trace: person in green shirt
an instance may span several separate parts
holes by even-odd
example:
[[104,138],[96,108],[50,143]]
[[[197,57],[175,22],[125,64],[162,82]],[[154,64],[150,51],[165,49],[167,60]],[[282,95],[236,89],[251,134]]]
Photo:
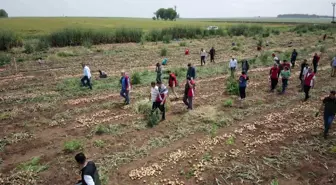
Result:
[[286,65],[283,70],[282,70],[280,74],[282,79],[282,89],[281,94],[284,94],[286,89],[288,85],[288,81],[290,77],[291,74],[289,69]]

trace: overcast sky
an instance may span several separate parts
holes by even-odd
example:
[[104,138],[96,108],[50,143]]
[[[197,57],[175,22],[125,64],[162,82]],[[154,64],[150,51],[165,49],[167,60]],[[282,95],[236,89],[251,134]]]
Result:
[[177,11],[185,18],[200,18],[223,17],[245,17],[264,16],[270,17],[286,13],[303,13],[325,15],[332,15],[332,11],[331,0],[0,0],[0,9],[5,9],[9,15],[13,17],[18,16],[76,16],[99,17],[152,17],[154,11],[162,7],[166,8],[169,7],[177,6]]

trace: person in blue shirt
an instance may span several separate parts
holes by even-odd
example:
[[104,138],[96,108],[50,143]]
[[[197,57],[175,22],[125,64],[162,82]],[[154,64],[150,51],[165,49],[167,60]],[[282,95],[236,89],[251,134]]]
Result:
[[195,79],[196,77],[196,70],[194,66],[193,67],[191,63],[189,63],[188,66],[187,74],[186,78],[191,77],[189,78]]
[[247,76],[245,71],[243,71],[241,76],[239,78],[239,89],[240,99],[243,100],[246,98],[246,93],[247,81],[249,80],[248,76]]
[[124,99],[125,97],[125,104],[128,105],[130,104],[130,100],[129,93],[131,89],[131,85],[130,80],[128,74],[127,76],[125,71],[122,71],[121,73],[121,77],[122,76],[120,80],[121,84],[121,90],[120,94]]

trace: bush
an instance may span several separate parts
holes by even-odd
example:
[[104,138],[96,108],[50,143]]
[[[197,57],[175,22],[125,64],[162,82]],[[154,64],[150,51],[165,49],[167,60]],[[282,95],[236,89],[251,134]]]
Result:
[[25,43],[24,46],[24,50],[25,48],[24,53],[29,54],[33,53],[34,52],[34,48],[31,43]]
[[131,81],[132,85],[142,84],[141,83],[141,76],[139,72],[134,72],[136,73],[132,74]]
[[38,42],[35,49],[37,51],[48,51],[48,50],[50,46],[50,45],[49,41],[45,38],[41,38]]
[[272,34],[276,35],[280,35],[280,31],[276,29],[272,29],[271,33],[272,31]]
[[150,112],[146,114],[147,126],[152,128],[153,127],[159,123],[160,121],[160,113],[158,109],[154,110],[156,111],[150,111]]
[[239,95],[239,85],[237,80],[236,80],[232,77],[230,77],[227,82],[226,87],[226,91],[231,95]]
[[100,135],[104,134],[109,132],[109,130],[106,126],[102,125],[97,125],[95,129],[95,134]]
[[165,47],[161,49],[160,57],[161,56],[167,56],[167,51],[168,53],[167,48],[166,49]]
[[64,151],[67,152],[71,153],[72,152],[79,150],[83,148],[83,145],[81,141],[75,140],[71,140],[73,141],[68,141],[64,143]]
[[163,43],[166,43],[167,44],[171,42],[172,38],[172,36],[170,35],[166,35],[164,36],[163,37]]
[[263,43],[263,40],[261,39],[259,39],[257,45],[257,46],[262,47]]
[[21,47],[23,44],[22,39],[20,39],[19,35],[15,34],[13,31],[1,30],[0,31],[0,51],[7,51],[14,47]]
[[0,53],[0,66],[3,66],[10,63],[11,61],[11,56],[8,54],[4,53]]
[[152,103],[150,101],[146,100],[142,100],[135,103],[135,112],[139,114],[146,114],[150,112],[151,112],[152,108]]
[[229,99],[224,102],[224,107],[232,107],[233,103],[232,99]]
[[187,43],[185,42],[181,42],[180,41],[179,46],[184,47],[188,46],[187,45]]

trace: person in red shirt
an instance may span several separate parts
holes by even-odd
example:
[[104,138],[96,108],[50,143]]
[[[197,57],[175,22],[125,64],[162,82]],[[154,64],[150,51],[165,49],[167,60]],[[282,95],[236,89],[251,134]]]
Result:
[[316,74],[317,73],[317,69],[319,61],[320,61],[321,55],[318,55],[316,52],[315,55],[313,57],[313,61],[312,61],[314,69],[314,73]]
[[270,75],[269,77],[271,81],[271,92],[274,92],[274,90],[276,87],[277,86],[280,73],[280,69],[277,64],[273,64],[275,65],[272,67],[270,71]]
[[184,104],[188,106],[188,110],[192,110],[193,108],[193,99],[195,95],[195,81],[189,77],[188,76],[187,81],[185,87],[185,92],[183,100]]
[[304,89],[305,97],[304,101],[307,101],[309,98],[310,97],[309,94],[310,89],[314,87],[315,83],[315,73],[311,70],[313,69],[309,68],[307,73],[304,78]]
[[289,70],[291,69],[291,65],[287,60],[283,60],[282,67],[282,69],[285,69],[286,66]]
[[169,76],[169,78],[168,83],[171,90],[174,95],[175,95],[176,99],[178,99],[178,96],[175,90],[175,89],[178,85],[178,82],[176,76],[173,72],[169,71],[168,70]]

